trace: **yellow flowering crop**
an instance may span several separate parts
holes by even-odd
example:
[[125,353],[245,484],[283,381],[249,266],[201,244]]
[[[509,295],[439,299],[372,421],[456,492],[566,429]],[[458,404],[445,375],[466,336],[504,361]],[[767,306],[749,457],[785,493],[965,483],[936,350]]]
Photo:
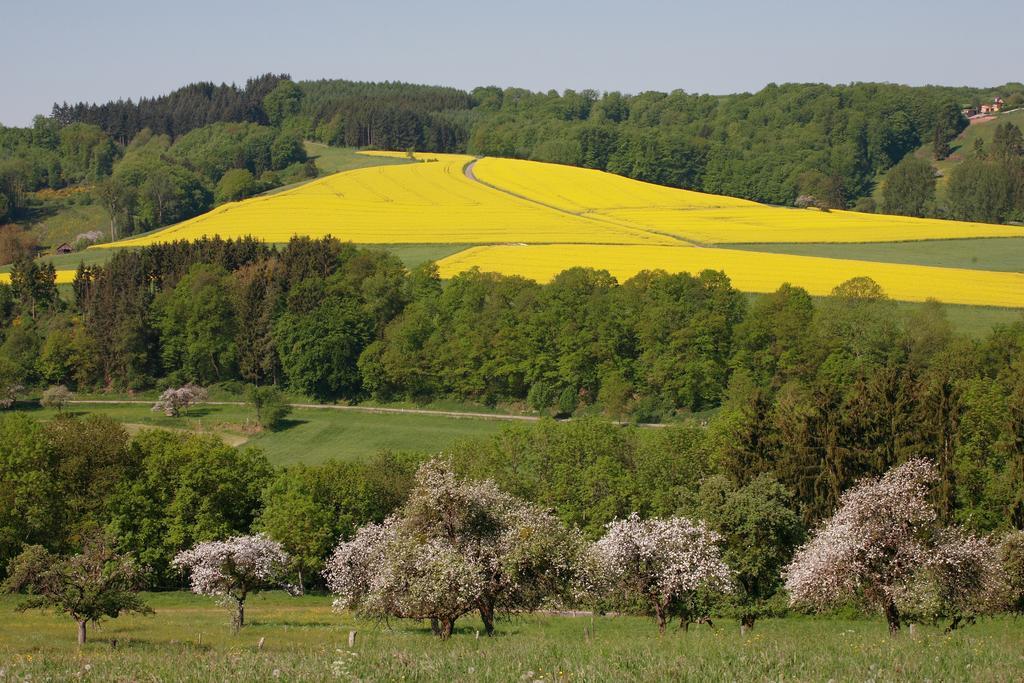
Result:
[[[76,274],[76,270],[56,270],[56,284],[71,284],[74,280]],[[0,283],[6,284],[10,283],[10,273],[0,273]]]
[[[363,244],[435,243],[484,245],[450,256],[440,263],[442,274],[447,277],[472,267],[546,281],[559,271],[574,266],[605,268],[622,280],[644,269],[697,272],[708,268],[725,271],[739,290],[770,293],[785,281],[807,288],[814,295],[828,294],[838,284],[854,276],[871,276],[895,299],[914,301],[936,298],[948,303],[1024,307],[1024,275],[750,252],[692,245],[769,242],[876,242],[963,238],[1024,236],[1024,228],[849,212],[772,207],[745,200],[659,186],[593,170],[529,161],[428,153],[415,155],[422,163],[362,168],[332,175],[280,193],[227,204],[206,214],[149,235],[102,246],[139,246],[157,242],[217,235],[227,238],[251,235],[268,242],[284,242],[295,235],[328,236]],[[57,282],[70,282],[75,273],[62,270]],[[400,158],[405,152],[365,152]]]
[[821,242],[842,243],[908,241],[963,238],[1024,236],[1024,229],[1019,227],[839,211],[775,207],[735,198],[677,189],[641,182],[594,170],[522,160],[483,158],[473,165],[473,174],[481,182],[552,207],[593,218],[602,218],[623,226],[648,230],[706,244]]
[[335,174],[280,193],[226,204],[205,214],[152,234],[103,246],[137,246],[179,239],[192,240],[205,236],[237,237],[251,235],[269,242],[285,242],[294,235],[333,236],[358,243],[561,243],[646,244],[673,243],[677,240],[650,232],[552,210],[530,201],[491,189],[465,176],[463,169],[472,156],[437,154],[424,157],[438,160],[414,164],[371,167]]
[[768,293],[787,282],[803,287],[815,295],[828,295],[836,285],[854,277],[867,276],[878,282],[891,298],[907,301],[923,301],[932,297],[946,303],[1011,307],[1024,307],[1024,274],[898,264],[753,252],[716,248],[683,248],[667,246],[547,245],[522,246],[500,245],[475,247],[448,257],[438,263],[442,277],[449,277],[474,267],[487,271],[524,276],[544,283],[561,271],[574,266],[582,266],[605,269],[622,282],[642,270],[698,273],[704,269],[722,270],[729,276],[734,286],[743,291]]

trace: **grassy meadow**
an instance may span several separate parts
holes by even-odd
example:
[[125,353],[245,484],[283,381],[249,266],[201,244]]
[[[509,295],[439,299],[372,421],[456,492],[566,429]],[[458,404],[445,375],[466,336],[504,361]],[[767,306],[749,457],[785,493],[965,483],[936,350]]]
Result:
[[903,264],[1007,272],[1024,272],[1024,238],[981,238],[976,239],[935,240],[904,242],[846,244],[818,243],[791,243],[735,245],[733,248],[761,252]]
[[[583,617],[528,615],[499,622],[495,637],[475,636],[481,624],[471,617],[459,621],[455,635],[447,643],[437,640],[423,623],[396,621],[387,624],[359,620],[348,614],[335,614],[327,596],[289,597],[280,592],[255,595],[247,602],[248,625],[235,636],[229,625],[228,612],[210,599],[183,593],[150,594],[145,597],[157,613],[152,616],[127,615],[91,628],[89,644],[78,649],[72,620],[49,612],[14,613],[15,597],[0,597],[0,676],[12,680],[197,681],[340,680],[363,681],[552,681],[865,680],[996,681],[1019,680],[1024,666],[1024,622],[1008,618],[987,620],[949,635],[929,626],[889,639],[883,620],[798,617],[760,621],[752,632],[742,636],[735,621],[719,620],[714,630],[702,625],[683,632],[673,627],[661,638],[652,619],[625,616]],[[348,648],[348,631],[357,630],[355,646]]]
[[[330,459],[346,460],[368,457],[381,450],[429,452],[438,452],[457,440],[497,433],[508,422],[479,418],[461,418],[432,415],[357,412],[322,408],[296,408],[280,431],[255,433],[247,426],[254,420],[253,410],[247,406],[206,404],[193,408],[188,414],[175,418],[152,412],[148,403],[131,404],[73,404],[68,411],[76,415],[106,414],[123,423],[133,433],[150,427],[218,435],[231,446],[251,445],[261,449],[271,463],[277,466],[296,463],[318,464]],[[57,413],[52,409],[43,409],[26,402],[18,407],[36,418],[51,418]]]

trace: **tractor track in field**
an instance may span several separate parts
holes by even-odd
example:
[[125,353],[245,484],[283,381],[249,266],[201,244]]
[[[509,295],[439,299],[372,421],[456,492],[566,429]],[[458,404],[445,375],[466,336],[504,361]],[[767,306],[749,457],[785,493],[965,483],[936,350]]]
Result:
[[[305,403],[289,403],[291,408],[332,410],[376,414],[416,415],[460,419],[474,419],[515,422],[537,422],[544,418],[539,416],[481,413],[466,411],[450,411],[408,408],[401,408]],[[76,399],[68,402],[74,405],[153,405],[155,400],[126,399],[122,400],[104,399]],[[243,401],[206,401],[201,405],[224,406],[247,406]],[[651,428],[662,428],[670,425],[663,423],[643,423],[636,426]],[[615,420],[615,424],[625,425],[634,423]],[[570,421],[574,418],[562,418],[557,421],[564,422]]]
[[463,174],[469,179],[493,190],[542,207],[554,211],[596,222],[632,232],[665,237],[689,246],[702,246],[681,238],[675,235],[660,232],[646,228],[628,225],[603,216],[599,218],[589,214],[567,210],[500,187],[480,179],[475,175],[474,166],[482,157],[471,160],[463,166]]

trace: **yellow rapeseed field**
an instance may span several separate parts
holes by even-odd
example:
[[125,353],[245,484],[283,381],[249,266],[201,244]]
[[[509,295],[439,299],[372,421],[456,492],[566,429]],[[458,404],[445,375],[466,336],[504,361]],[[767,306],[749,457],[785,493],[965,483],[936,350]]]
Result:
[[[155,233],[105,246],[132,246],[217,235],[227,238],[251,235],[269,242],[284,242],[295,235],[332,236],[362,244],[428,243],[481,245],[444,259],[439,265],[445,278],[473,267],[545,281],[572,265],[604,268],[623,280],[644,269],[697,272],[707,268],[726,271],[737,288],[751,292],[772,292],[785,281],[804,287],[817,296],[827,294],[838,284],[855,276],[871,276],[895,299],[913,301],[935,298],[948,303],[1024,307],[1024,275],[751,252],[693,245],[769,242],[874,242],[987,237],[1024,236],[1024,228],[835,211],[827,212],[766,206],[745,200],[659,186],[593,170],[529,161],[428,153],[415,155],[422,163],[370,167],[335,174],[277,194],[226,204],[208,213]],[[59,272],[58,282],[71,282],[74,272]],[[385,156],[405,156],[405,152],[365,152]]]
[[963,238],[1024,236],[1024,228],[1018,227],[838,211],[823,212],[815,209],[799,209],[768,206],[745,200],[665,187],[633,180],[600,171],[546,163],[510,159],[484,158],[473,164],[473,173],[477,179],[491,186],[569,212],[612,221],[619,225],[648,230],[706,244],[821,242],[842,243],[908,241]]
[[492,189],[467,177],[462,170],[472,156],[431,154],[425,163],[372,167],[335,174],[280,193],[222,205],[212,211],[156,233],[103,246],[129,247],[179,239],[193,240],[205,236],[237,237],[252,235],[269,242],[285,242],[294,235],[333,236],[358,243],[545,243],[664,244],[678,241],[651,232],[561,212]]
[[[56,284],[69,284],[73,282],[76,274],[76,270],[56,270]],[[6,284],[10,283],[10,273],[0,273],[0,283]]]
[[621,282],[644,270],[697,273],[706,269],[723,270],[739,290],[767,294],[787,282],[803,287],[814,295],[828,295],[836,285],[854,277],[867,276],[877,281],[891,298],[906,301],[923,301],[933,297],[945,303],[1010,307],[1024,307],[1024,274],[897,264],[752,252],[718,248],[681,248],[668,246],[546,245],[523,246],[501,245],[474,247],[439,261],[440,274],[446,278],[475,267],[485,271],[524,276],[544,283],[561,271],[574,266],[606,269]]

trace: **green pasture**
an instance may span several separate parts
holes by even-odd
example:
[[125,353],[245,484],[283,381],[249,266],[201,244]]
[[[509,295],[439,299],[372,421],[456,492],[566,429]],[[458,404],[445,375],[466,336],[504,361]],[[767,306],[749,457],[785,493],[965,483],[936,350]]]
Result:
[[[499,622],[495,637],[476,636],[481,624],[474,618],[459,620],[455,635],[445,643],[433,637],[425,623],[403,621],[371,622],[332,612],[328,596],[288,597],[281,592],[253,595],[246,606],[248,625],[236,635],[231,632],[228,612],[213,600],[184,593],[149,594],[145,597],[156,612],[153,616],[127,615],[90,630],[90,642],[80,649],[75,645],[75,626],[69,618],[50,613],[15,614],[16,597],[0,597],[0,669],[7,680],[186,681],[344,680],[349,681],[712,681],[1018,681],[1024,668],[1024,622],[1010,618],[987,619],[951,634],[930,626],[891,639],[882,620],[798,617],[760,620],[754,630],[742,636],[735,621],[717,620],[714,627],[673,628],[660,637],[653,620],[640,617],[529,615]],[[348,635],[355,629],[355,644],[349,648]]]

